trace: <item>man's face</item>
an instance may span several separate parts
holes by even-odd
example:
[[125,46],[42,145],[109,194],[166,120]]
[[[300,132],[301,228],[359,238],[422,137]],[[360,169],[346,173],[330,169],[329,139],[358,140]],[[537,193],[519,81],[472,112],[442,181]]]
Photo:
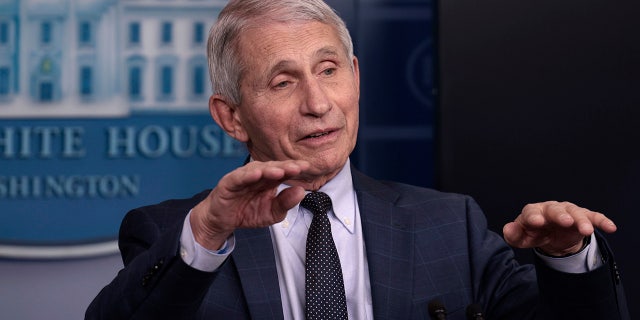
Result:
[[359,75],[357,59],[350,61],[333,27],[318,22],[288,24],[273,23],[257,28],[249,28],[239,43],[246,69],[241,81],[242,104],[235,109],[236,120],[246,133],[246,141],[253,159],[261,161],[296,159],[310,161],[314,175],[334,175],[344,165],[356,142],[359,112]]

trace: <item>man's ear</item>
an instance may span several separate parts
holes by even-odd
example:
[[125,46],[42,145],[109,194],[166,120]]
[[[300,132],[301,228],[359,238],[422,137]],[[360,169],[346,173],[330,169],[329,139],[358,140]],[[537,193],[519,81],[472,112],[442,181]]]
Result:
[[245,143],[248,141],[248,137],[247,133],[244,129],[242,122],[236,109],[237,107],[227,102],[227,100],[222,96],[218,94],[213,94],[209,100],[209,110],[211,115],[217,124],[229,135],[239,141]]
[[356,83],[354,84],[357,86],[358,96],[360,93],[360,82],[359,63],[358,59],[355,55],[353,58],[352,65],[353,63],[353,70]]

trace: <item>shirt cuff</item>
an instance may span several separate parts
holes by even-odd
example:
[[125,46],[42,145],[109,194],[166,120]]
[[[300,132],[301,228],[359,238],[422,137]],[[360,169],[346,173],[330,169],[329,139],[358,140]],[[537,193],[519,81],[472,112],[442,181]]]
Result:
[[180,242],[180,254],[183,261],[188,265],[200,271],[211,272],[215,271],[223,264],[227,257],[231,254],[235,247],[235,238],[233,234],[228,238],[219,250],[209,250],[203,247],[198,243],[196,241],[191,228],[190,219],[191,212],[189,212],[184,221]]
[[546,264],[553,269],[567,273],[585,273],[593,270],[599,267],[603,264],[601,255],[598,244],[595,238],[595,234],[591,235],[590,243],[585,246],[582,250],[575,254],[565,257],[553,257],[542,254],[536,250],[534,250],[535,254]]

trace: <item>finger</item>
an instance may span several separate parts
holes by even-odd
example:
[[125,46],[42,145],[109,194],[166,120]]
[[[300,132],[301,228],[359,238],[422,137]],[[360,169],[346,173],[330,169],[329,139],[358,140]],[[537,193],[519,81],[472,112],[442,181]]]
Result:
[[288,180],[300,178],[306,170],[308,170],[310,166],[310,162],[299,160],[284,163],[282,167],[284,171],[284,180]]
[[574,225],[578,232],[584,236],[590,236],[594,231],[594,226],[591,218],[594,217],[595,212],[592,211],[585,208],[579,207],[572,204],[566,207],[567,213],[571,216],[574,221]]
[[218,183],[218,187],[231,191],[236,191],[243,188],[248,184],[254,183],[259,180],[263,173],[259,169],[254,166],[249,167],[245,166],[246,167],[241,167],[230,172],[223,176]]
[[575,218],[580,216],[581,212],[580,211],[581,208],[569,202],[557,202],[556,201],[544,203],[542,215],[544,216],[547,223],[559,226],[564,228],[568,228],[576,224]]
[[251,163],[253,168],[257,169],[261,172],[262,176],[260,178],[272,179],[275,180],[290,179],[299,176],[304,170],[308,170],[309,166],[310,166],[309,162],[301,160],[287,160],[285,161],[279,161],[259,162]]
[[271,202],[270,206],[271,217],[269,218],[263,216],[259,219],[264,219],[258,224],[266,226],[281,222],[286,216],[289,209],[293,208],[296,205],[302,200],[305,194],[305,190],[301,187],[294,187],[296,186],[283,189],[277,196],[270,200]]
[[529,248],[538,246],[545,240],[543,237],[539,237],[539,232],[529,232],[525,229],[519,223],[515,222],[511,222],[506,224],[503,228],[503,235],[505,240],[510,246],[520,248]]
[[511,222],[504,225],[503,230],[503,235],[506,242],[510,245],[516,247],[520,247],[520,245],[524,236],[524,232],[522,232],[521,227],[515,222]]
[[616,231],[617,231],[617,227],[615,223],[610,219],[603,214],[599,213],[596,212],[596,216],[594,226],[595,226],[599,229],[602,230],[607,233],[612,233]]
[[235,192],[253,190],[262,190],[272,188],[287,180],[300,174],[302,170],[308,166],[308,162],[304,161],[299,161],[290,160],[286,161],[277,161],[263,162],[253,161],[244,166],[233,171],[222,178],[219,185],[224,187],[230,191]]
[[290,185],[293,185],[292,181],[301,179],[304,174],[304,171],[308,169],[310,165],[307,161],[288,161],[286,162],[278,162],[276,166],[272,166],[269,162],[268,166],[263,169],[262,174],[258,181],[252,182],[252,187],[259,190],[263,190],[267,188],[274,188],[283,183]]
[[295,187],[290,187],[282,190],[274,200],[274,206],[275,210],[283,211],[286,212],[302,201],[305,195],[305,190],[301,187],[297,187],[293,186]]
[[529,204],[524,207],[521,214],[516,218],[514,222],[518,223],[522,228],[529,229],[537,229],[543,227],[547,223],[546,218],[544,214],[545,208],[545,204],[541,203],[537,203],[535,204]]
[[589,211],[588,214],[589,223],[594,227],[599,229],[605,232],[610,233],[617,231],[617,227],[613,221],[603,214],[599,212]]
[[608,233],[614,232],[618,229],[615,223],[603,214],[598,212],[592,211],[588,209],[573,205],[567,208],[568,213],[571,214],[580,233],[586,236],[591,235],[594,231],[594,227],[604,231]]

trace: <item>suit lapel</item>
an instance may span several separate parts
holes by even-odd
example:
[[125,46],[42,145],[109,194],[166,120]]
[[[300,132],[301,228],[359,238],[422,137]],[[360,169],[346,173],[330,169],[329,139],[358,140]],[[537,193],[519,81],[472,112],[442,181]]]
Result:
[[277,271],[273,247],[270,233],[268,228],[261,228],[259,229],[239,229],[235,231],[236,245],[233,255],[233,260],[237,268],[249,310],[252,319],[283,319],[281,296],[279,288]]
[[375,318],[395,318],[404,319],[410,317],[409,310],[411,310],[413,285],[414,281],[413,265],[413,238],[410,228],[413,224],[411,215],[405,214],[395,206],[398,196],[397,192],[374,180],[365,176],[352,168],[352,172],[362,221],[362,225],[369,270],[373,308]]

